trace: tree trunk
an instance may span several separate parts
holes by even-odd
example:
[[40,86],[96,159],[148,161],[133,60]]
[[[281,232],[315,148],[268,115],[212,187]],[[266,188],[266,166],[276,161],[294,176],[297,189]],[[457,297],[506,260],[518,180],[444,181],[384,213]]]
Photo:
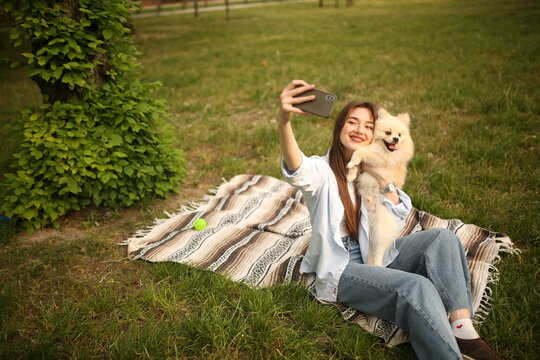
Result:
[[[72,89],[65,83],[58,81],[54,83],[49,82],[38,76],[31,77],[38,86],[43,97],[44,102],[52,104],[58,101],[62,103],[74,98],[80,98],[84,90],[83,88],[76,86]],[[107,54],[99,53],[94,58],[102,63],[102,65],[95,67],[92,72],[86,80],[90,84],[100,87],[107,78],[106,72],[110,69],[109,60]],[[57,5],[66,10],[67,10],[66,16],[77,22],[81,19],[82,14],[79,10],[79,2],[76,0],[48,0],[52,7]],[[40,49],[47,45],[41,41],[31,41],[32,52],[35,53]]]

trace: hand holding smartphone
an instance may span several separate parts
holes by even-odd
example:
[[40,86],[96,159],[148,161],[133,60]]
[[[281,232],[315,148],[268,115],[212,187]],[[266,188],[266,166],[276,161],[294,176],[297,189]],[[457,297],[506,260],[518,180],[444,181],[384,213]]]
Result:
[[[315,89],[312,89],[293,97],[301,97],[313,95],[316,96],[314,100],[304,102],[302,103],[292,105],[304,111],[318,116],[325,117],[325,118],[329,117],[336,100],[337,100],[337,96],[334,94]],[[302,85],[296,86],[298,87]]]

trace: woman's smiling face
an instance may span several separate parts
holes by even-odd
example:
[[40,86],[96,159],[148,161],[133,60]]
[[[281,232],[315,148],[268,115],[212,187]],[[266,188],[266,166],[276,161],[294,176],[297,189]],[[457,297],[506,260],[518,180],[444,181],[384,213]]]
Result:
[[340,133],[340,139],[342,146],[343,144],[347,162],[351,158],[354,151],[362,147],[370,144],[373,138],[374,121],[369,110],[361,107],[358,107],[353,109],[347,117]]

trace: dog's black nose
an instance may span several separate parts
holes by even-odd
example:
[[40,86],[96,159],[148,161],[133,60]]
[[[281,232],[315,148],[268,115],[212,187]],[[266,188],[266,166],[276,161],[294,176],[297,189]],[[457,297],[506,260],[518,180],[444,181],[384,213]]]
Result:
[[399,138],[398,137],[394,137],[393,140],[394,144],[397,144],[399,142]]

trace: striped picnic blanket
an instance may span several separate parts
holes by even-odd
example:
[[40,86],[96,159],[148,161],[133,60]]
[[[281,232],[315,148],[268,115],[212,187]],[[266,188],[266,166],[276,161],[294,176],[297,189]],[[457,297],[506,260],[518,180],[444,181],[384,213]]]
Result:
[[[299,267],[310,240],[311,230],[308,211],[300,191],[285,182],[272,177],[259,175],[238,175],[222,185],[201,202],[183,208],[169,218],[157,220],[152,227],[139,231],[125,242],[128,246],[128,256],[132,259],[142,259],[152,262],[172,261],[221,273],[233,280],[257,287],[263,287],[299,281],[312,290],[315,277],[311,274],[299,274]],[[472,281],[473,309],[476,315],[476,321],[481,321],[489,310],[490,290],[488,285],[498,280],[495,264],[500,259],[499,252],[518,253],[511,240],[504,234],[489,231],[474,225],[467,225],[458,220],[444,220],[414,208],[407,220],[402,235],[430,228],[447,228],[455,232],[460,239],[467,253]],[[345,319],[358,324],[371,333],[383,338],[388,345],[396,345],[407,341],[407,334],[393,324],[375,317],[363,314],[335,303]],[[207,221],[207,228],[199,232],[193,229],[194,220],[202,218]]]

